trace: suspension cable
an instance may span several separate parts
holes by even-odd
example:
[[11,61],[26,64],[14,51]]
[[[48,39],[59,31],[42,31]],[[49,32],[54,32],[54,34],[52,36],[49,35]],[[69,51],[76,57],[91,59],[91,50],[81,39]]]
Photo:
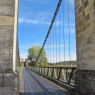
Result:
[[68,23],[69,35],[69,58],[71,62],[71,58],[70,49],[70,29],[69,18],[69,0],[68,1]]
[[49,36],[48,38],[48,63],[49,61]]
[[64,49],[64,63],[65,61],[65,39],[64,28],[64,0],[63,1],[63,37]]
[[55,21],[55,32],[56,44],[56,64],[57,62],[57,38],[56,27],[56,19]]
[[50,33],[50,64],[51,62],[51,31]]
[[57,7],[55,12],[51,23],[47,34],[42,47],[37,59],[34,65],[36,64],[40,56],[44,46],[46,42],[50,32],[51,32],[51,29],[56,18],[56,16],[60,7],[62,0],[59,0]]
[[60,8],[59,10],[59,63],[60,61]]
[[48,39],[47,41],[47,62],[48,60]]
[[53,28],[53,65],[54,63],[54,26]]
[[50,62],[50,34],[49,36],[49,64]]

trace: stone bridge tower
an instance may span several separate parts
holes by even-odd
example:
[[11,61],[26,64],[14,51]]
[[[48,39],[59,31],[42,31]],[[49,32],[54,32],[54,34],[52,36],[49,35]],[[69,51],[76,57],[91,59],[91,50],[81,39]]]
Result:
[[75,74],[75,88],[76,92],[80,94],[81,95],[95,95],[95,0],[75,0],[75,11],[76,27],[76,37],[77,53],[77,70]]
[[17,31],[18,27],[17,29],[18,23],[18,0],[0,0],[0,95],[18,95],[18,73],[14,70],[16,70],[16,56],[17,40]]
[[26,67],[28,67],[28,59],[26,59]]

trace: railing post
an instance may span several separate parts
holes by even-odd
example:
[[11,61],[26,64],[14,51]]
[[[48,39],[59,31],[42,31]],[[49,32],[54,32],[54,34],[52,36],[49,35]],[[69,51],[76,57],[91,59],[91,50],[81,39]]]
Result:
[[47,75],[48,77],[49,70],[49,66],[48,69]]
[[42,74],[42,67],[41,69],[41,76]]
[[57,76],[55,68],[54,69],[54,78],[57,79]]
[[44,76],[45,74],[45,67],[44,69]]
[[62,71],[62,73],[65,83],[66,81],[66,77],[64,69],[60,70]]
[[39,74],[40,72],[40,66],[39,68]]
[[66,82],[69,83],[68,71],[67,67],[66,70]]
[[70,84],[71,81],[71,77],[72,79],[73,72],[75,69],[73,67],[70,75],[69,82]]
[[53,66],[52,74],[51,75],[51,79],[53,76],[54,68]]
[[61,68],[60,66],[59,76],[58,77],[58,81],[60,78],[61,72]]

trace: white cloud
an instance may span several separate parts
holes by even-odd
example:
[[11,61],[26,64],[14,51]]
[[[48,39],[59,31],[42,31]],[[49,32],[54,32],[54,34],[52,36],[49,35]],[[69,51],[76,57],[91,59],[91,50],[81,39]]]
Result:
[[27,19],[26,22],[27,23],[39,24],[40,23],[36,20],[33,20]]
[[[21,16],[18,21],[20,23],[25,23],[29,24],[27,23],[34,24],[45,24],[50,25],[50,22],[45,21],[45,20],[47,17],[48,16],[51,14],[50,12],[46,11],[45,12],[35,13],[34,12],[29,14],[28,12],[28,15],[24,14],[26,15],[22,14],[25,16]],[[32,17],[32,18],[31,19],[31,17]]]
[[20,23],[26,22],[25,21],[25,19],[23,18],[21,18],[17,21]]
[[[27,23],[34,24],[41,24],[50,25],[52,23],[50,22],[46,22],[42,20],[44,19],[37,19],[33,20],[31,19],[19,18],[18,22],[21,23],[25,23],[29,24]],[[59,25],[59,21],[57,21],[56,23],[57,27]],[[71,27],[76,25],[73,23],[69,25],[71,26]],[[64,24],[64,27],[67,27],[68,25],[69,24]],[[63,24],[63,22],[60,22],[61,27]]]
[[18,22],[21,23],[25,23],[38,24],[43,24],[50,25],[50,23],[49,22],[45,22],[38,20],[34,20],[30,19],[20,18]]

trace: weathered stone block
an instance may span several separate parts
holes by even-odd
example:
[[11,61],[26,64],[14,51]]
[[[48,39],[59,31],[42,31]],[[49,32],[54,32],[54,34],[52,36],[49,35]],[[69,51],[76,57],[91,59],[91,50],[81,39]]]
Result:
[[15,12],[15,8],[13,7],[9,7],[1,6],[0,4],[0,16],[14,16]]
[[78,28],[77,27],[76,34],[77,35],[83,32],[82,30],[82,26]]
[[8,50],[10,49],[1,49],[0,52],[1,56],[0,54],[0,60],[3,61],[8,61],[12,60],[13,52],[12,54],[12,49]]
[[14,28],[14,26],[2,26],[1,24],[0,29],[4,29],[13,30]]
[[[12,48],[13,45],[13,39],[12,38],[4,37],[0,37],[0,47],[4,49],[8,49],[9,48],[12,49],[13,47]],[[11,47],[11,48],[10,48],[10,47]]]
[[0,88],[2,85],[2,74],[0,72]]
[[84,8],[86,8],[87,7],[89,3],[88,0],[86,0],[84,3]]
[[95,34],[95,26],[93,26],[92,29],[92,34]]
[[0,5],[4,6],[8,6],[13,7],[15,6],[15,0],[0,0]]
[[1,62],[2,65],[3,73],[12,73],[13,69],[12,71],[13,66],[12,61],[1,61],[2,63]]
[[87,56],[85,55],[78,55],[77,61],[81,62],[85,62],[83,61],[87,60]]
[[10,26],[14,26],[14,17],[4,16],[0,16],[0,25],[5,25]]
[[12,39],[13,37],[13,31],[15,30],[11,29],[2,29],[2,37],[7,37]]
[[87,40],[87,44],[92,44],[93,42],[93,41],[92,37],[88,37]]
[[93,11],[94,5],[93,1],[92,3],[88,5],[86,9],[86,13],[89,13],[92,9]]
[[86,16],[85,15],[85,9],[82,13],[82,17]]
[[18,85],[18,76],[12,73],[5,73],[4,75],[3,86],[10,86],[14,85],[14,86]]
[[82,15],[80,14],[77,16],[76,16],[75,20],[76,18],[76,23],[79,23],[80,18],[81,20]]
[[84,24],[83,27],[83,31],[87,30],[86,29],[86,24]]
[[1,60],[0,63],[0,73],[3,73],[3,65]]
[[76,4],[75,9],[78,9],[80,6],[80,2]]
[[0,87],[0,95],[18,95],[18,91],[17,86],[10,86],[12,87],[8,86],[10,87]]
[[90,94],[94,95],[95,93],[95,86],[94,88],[95,84],[95,81],[94,83],[95,79],[95,71],[91,70],[93,71],[85,70],[77,70],[75,73],[75,77],[76,75],[75,80],[75,89],[77,92],[77,93],[85,95],[92,95]]
[[90,13],[88,13],[84,18],[84,22],[86,23],[90,18]]
[[84,2],[84,0],[81,0],[81,4],[85,3]]
[[90,53],[92,54],[88,54],[88,61],[91,61],[95,60],[95,53]]
[[87,28],[91,27],[92,22],[90,21],[92,20],[89,20],[86,25],[86,29],[89,29]]
[[83,6],[82,6],[78,9],[79,15],[83,10]]
[[84,21],[83,17],[79,22],[79,26],[82,26],[84,22]]
[[89,45],[85,47],[85,54],[88,53],[86,54],[93,52],[94,51],[93,46],[95,45]]
[[85,37],[84,33],[81,33],[79,36],[80,41],[83,41]]

